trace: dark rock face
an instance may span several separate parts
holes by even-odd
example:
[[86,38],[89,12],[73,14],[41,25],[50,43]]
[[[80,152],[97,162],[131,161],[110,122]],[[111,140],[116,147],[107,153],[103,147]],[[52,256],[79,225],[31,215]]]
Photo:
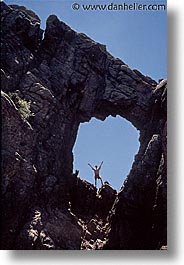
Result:
[[[167,244],[167,235],[166,230],[167,216],[166,139],[166,115],[167,109],[166,98],[166,79],[158,84],[149,77],[142,75],[139,71],[130,69],[126,64],[110,55],[106,50],[105,46],[95,42],[83,34],[77,33],[53,15],[48,18],[45,33],[43,38],[39,18],[31,11],[19,6],[8,6],[1,2],[2,39],[1,48],[2,127],[2,219],[2,228],[1,249],[159,249]],[[118,195],[108,184],[104,185],[98,193],[94,186],[78,178],[73,172],[73,156],[72,151],[80,123],[89,120],[93,117],[103,120],[110,115],[114,116],[119,115],[130,121],[140,132],[140,149],[135,158],[132,168]],[[12,99],[11,94],[16,92],[22,101],[31,102],[31,112],[35,114],[26,119],[21,115],[19,107]]]

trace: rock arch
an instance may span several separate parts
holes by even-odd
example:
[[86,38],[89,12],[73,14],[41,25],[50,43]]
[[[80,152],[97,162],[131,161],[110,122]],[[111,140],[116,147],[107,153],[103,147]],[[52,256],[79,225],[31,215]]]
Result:
[[[6,144],[2,147],[6,150],[4,169],[4,174],[6,179],[9,155],[18,152],[20,164],[12,165],[11,172],[15,172],[17,182],[15,183],[8,177],[9,186],[5,186],[5,192],[3,201],[5,210],[11,213],[5,229],[6,246],[10,246],[8,240],[15,246],[18,232],[12,232],[15,241],[11,241],[11,231],[24,231],[22,224],[29,223],[24,200],[27,196],[26,192],[21,193],[19,183],[23,183],[21,168],[21,163],[25,163],[25,169],[30,164],[35,176],[34,185],[29,176],[26,183],[32,207],[39,204],[42,210],[48,205],[60,208],[63,212],[67,207],[69,194],[73,185],[72,168],[73,157],[72,150],[76,138],[78,127],[81,122],[88,121],[93,117],[103,120],[109,115],[119,115],[130,121],[140,132],[140,148],[133,165],[132,169],[122,190],[119,194],[109,217],[111,229],[107,236],[108,242],[103,248],[114,249],[155,249],[166,243],[166,80],[158,84],[149,77],[144,76],[137,70],[131,70],[125,63],[109,54],[106,50],[105,46],[95,42],[83,34],[77,33],[53,15],[48,18],[44,38],[42,38],[43,32],[40,28],[40,21],[34,13],[18,6],[9,7],[1,2],[2,22],[3,35],[2,40],[2,47],[3,55],[1,64],[2,88],[5,93],[17,92],[20,98],[32,102],[31,111],[35,114],[27,121],[21,120],[18,111],[7,96],[3,95],[4,133],[4,144],[10,139],[15,139],[11,146]],[[26,220],[22,220],[15,210],[18,202],[26,214]],[[9,206],[9,195],[14,189],[18,191],[13,199],[16,203]],[[17,128],[18,134],[13,130],[13,124],[19,124]],[[16,219],[15,227],[10,229],[12,220]],[[48,219],[50,215],[48,209],[43,218]],[[32,131],[31,138],[32,143],[30,147],[30,127]],[[29,130],[27,136],[25,130]]]

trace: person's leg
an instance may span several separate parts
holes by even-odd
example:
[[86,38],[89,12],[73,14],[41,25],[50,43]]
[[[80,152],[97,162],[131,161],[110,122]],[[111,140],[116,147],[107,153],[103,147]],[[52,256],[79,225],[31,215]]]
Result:
[[95,176],[95,186],[96,188],[96,183],[97,179]]

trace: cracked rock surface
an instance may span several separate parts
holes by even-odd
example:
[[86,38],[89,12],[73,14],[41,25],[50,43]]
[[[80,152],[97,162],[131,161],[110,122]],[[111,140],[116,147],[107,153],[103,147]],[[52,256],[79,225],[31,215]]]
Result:
[[[76,32],[54,15],[48,17],[44,34],[40,26],[40,19],[34,12],[23,7],[14,5],[8,6],[1,1],[1,53],[2,157],[1,206],[2,210],[1,223],[2,227],[1,248],[6,249],[157,249],[167,245],[167,181],[166,172],[167,152],[166,141],[167,127],[166,122],[167,114],[167,81],[163,80],[158,84],[149,77],[145,76],[137,70],[130,69],[127,64],[109,54],[104,45],[97,43],[84,34]],[[118,115],[130,121],[140,132],[140,149],[134,160],[131,171],[122,185],[121,190],[117,192],[106,182],[98,192],[93,185],[80,179],[73,171],[73,155],[72,151],[80,123],[88,121],[93,117],[103,120],[110,115],[114,116]]]

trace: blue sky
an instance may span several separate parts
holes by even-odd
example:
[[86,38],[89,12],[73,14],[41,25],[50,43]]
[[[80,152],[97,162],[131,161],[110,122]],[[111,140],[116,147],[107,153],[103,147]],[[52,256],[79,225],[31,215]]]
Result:
[[[137,69],[145,75],[148,75],[157,81],[161,78],[167,78],[167,16],[166,11],[84,11],[80,9],[77,11],[71,8],[72,3],[76,2],[80,4],[86,3],[93,4],[110,4],[112,1],[97,0],[83,1],[77,0],[73,1],[67,0],[14,0],[16,1],[4,0],[8,4],[19,4],[35,11],[42,21],[42,28],[45,28],[45,22],[47,17],[51,14],[55,14],[63,21],[79,32],[83,32],[96,41],[105,44],[108,50],[114,57],[118,57],[126,63],[133,69]],[[139,144],[138,142],[139,132],[128,122],[120,117],[113,118],[109,117],[103,122],[93,119],[88,123],[83,123],[80,127],[74,151],[75,160],[74,169],[79,169],[81,178],[84,178],[93,183],[93,175],[86,163],[90,162],[94,165],[99,163],[104,159],[104,164],[101,172],[103,179],[109,181],[116,190],[120,188],[131,167],[134,156],[137,152]],[[116,0],[114,4],[128,3],[155,4],[166,4],[166,0],[132,1],[128,0],[124,1]]]

